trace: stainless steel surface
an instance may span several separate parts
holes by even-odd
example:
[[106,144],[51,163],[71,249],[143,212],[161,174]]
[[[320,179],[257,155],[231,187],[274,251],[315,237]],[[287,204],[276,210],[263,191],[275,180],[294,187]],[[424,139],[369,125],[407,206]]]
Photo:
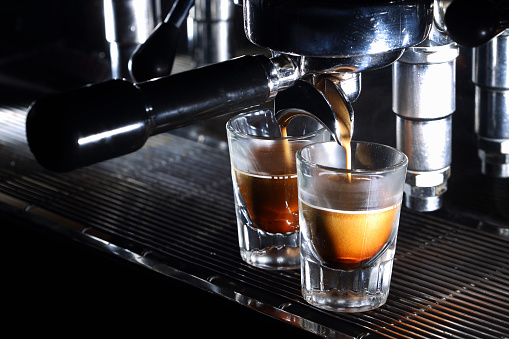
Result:
[[[406,49],[401,58],[393,64],[393,110],[397,115],[397,145],[409,158],[409,171],[407,177],[405,193],[405,202],[407,207],[422,211],[432,211],[442,207],[442,194],[447,191],[447,181],[450,175],[452,132],[452,114],[456,109],[456,59],[459,54],[459,48],[455,43],[451,43],[440,27],[443,15],[443,10],[435,11],[435,24],[432,29],[432,33],[427,40],[416,46]],[[427,178],[427,180],[415,180],[420,178]],[[426,184],[419,185],[420,181]]]
[[153,29],[161,19],[160,6],[157,1],[149,0],[104,0],[104,7],[106,38],[108,42],[115,42],[121,44],[138,44],[143,43]]
[[405,203],[407,207],[420,211],[433,211],[442,207],[442,196],[447,190],[447,184],[451,171],[450,167],[452,159],[452,116],[450,115],[444,118],[432,120],[410,120],[396,115],[396,147],[409,156],[407,178],[405,185]]
[[195,7],[194,18],[199,21],[214,21],[231,20],[234,15],[234,4],[233,0],[215,0],[207,1],[199,0],[195,2]]
[[447,190],[447,182],[451,173],[452,114],[456,109],[456,59],[459,53],[459,47],[447,36],[444,15],[451,1],[434,0],[434,18],[430,33],[425,41],[416,46],[407,48],[401,57],[393,65],[393,98],[392,102],[393,110],[397,115],[396,122],[396,146],[409,157],[409,167],[405,189],[405,203],[407,207],[420,211],[433,211],[442,208],[442,196]]
[[343,73],[348,72],[360,72],[373,70],[388,66],[397,60],[402,54],[404,50],[397,50],[384,53],[363,55],[358,55],[350,57],[334,58],[325,57],[303,56],[299,57],[299,63],[302,74],[327,73],[335,73],[339,72]]
[[110,44],[111,70],[113,78],[123,78],[130,79],[128,67],[128,62],[131,55],[139,44],[143,43],[147,39],[154,28],[161,20],[161,12],[160,3],[155,0],[104,0],[104,14],[106,39]]
[[405,202],[407,207],[422,211],[432,211],[438,209],[442,206],[441,197],[447,190],[447,180],[449,179],[452,156],[452,116],[450,115],[444,118],[433,120],[416,120],[406,119],[399,116],[396,117],[396,142],[397,148],[409,156],[409,163],[405,193]]
[[[323,78],[327,79],[334,82],[335,86],[343,92],[343,96],[351,103],[355,102],[359,97],[361,93],[361,73],[349,73],[338,73],[326,74]],[[315,79],[320,78],[320,76],[316,76]],[[351,119],[353,119],[353,111],[352,115]]]
[[428,36],[428,39],[440,45],[446,45],[451,43],[454,41],[447,35],[447,29],[445,21],[445,14],[447,9],[454,0],[434,0],[433,11],[433,16],[434,18],[432,27],[430,32]]
[[502,88],[509,88],[509,72],[506,71],[509,66],[509,57],[507,52],[508,50],[509,29],[504,31],[499,35],[488,43],[485,44],[474,49],[473,76],[474,76],[473,80],[476,84],[487,87]]
[[234,4],[232,0],[196,0],[195,5],[189,17],[187,34],[190,45],[194,52],[194,61],[196,66],[202,66],[208,64],[215,63],[227,60],[233,57],[235,46]]
[[285,55],[278,55],[271,58],[270,61],[273,66],[271,69],[267,69],[267,75],[268,84],[270,91],[270,98],[271,100],[275,98],[279,91],[283,90],[293,85],[295,82],[301,75],[298,68],[295,64],[292,59]]
[[451,151],[452,135],[452,123],[453,117],[451,116],[442,119],[432,120],[413,120],[402,118],[396,115],[396,133],[397,147],[404,152],[411,155],[411,161],[409,158],[409,169],[415,171],[434,171],[442,169],[450,165],[452,157]]
[[[281,1],[244,0],[244,23],[246,34],[249,40],[258,45],[275,51],[308,56],[346,58],[357,56],[373,55],[395,51],[418,44],[427,35],[432,16],[432,1],[424,1],[411,3],[403,1],[382,2],[374,1],[367,4],[361,4],[357,2],[335,3],[315,1],[311,7],[306,1],[295,2],[291,7]],[[300,32],[302,38],[296,39]]]
[[479,140],[479,156],[482,161],[482,170],[484,174],[500,177],[509,177],[509,29],[487,43],[474,49],[472,80],[476,86],[476,130]]
[[[390,295],[386,305],[377,310],[359,314],[337,314],[320,311],[303,301],[300,294],[300,277],[298,271],[275,272],[256,269],[244,263],[239,257],[228,153],[224,143],[212,147],[199,142],[168,134],[153,137],[140,152],[65,174],[56,174],[40,168],[29,153],[24,137],[24,120],[27,106],[11,105],[0,108],[0,158],[3,164],[0,170],[0,208],[21,218],[104,252],[221,296],[231,301],[324,337],[354,338],[383,336],[388,337],[472,337],[499,338],[509,336],[509,288],[506,282],[509,271],[509,243],[507,218],[504,228],[498,228],[498,233],[489,232],[490,224],[456,220],[441,214],[422,214],[403,209]],[[502,206],[507,206],[507,192],[502,190],[497,198]],[[468,192],[471,188],[458,185],[457,189]]]
[[459,53],[459,49],[455,44],[443,45],[426,44],[407,49],[400,59],[393,64],[393,109],[395,113],[408,118],[417,119],[435,119],[442,118],[451,114],[456,110],[456,59]]

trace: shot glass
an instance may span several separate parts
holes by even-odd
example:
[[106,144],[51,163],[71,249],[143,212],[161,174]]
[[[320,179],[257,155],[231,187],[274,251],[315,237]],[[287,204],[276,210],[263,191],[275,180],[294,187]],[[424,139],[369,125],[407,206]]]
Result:
[[227,122],[227,130],[238,231],[238,236],[241,256],[244,261],[255,266],[268,269],[296,269],[300,267],[299,246],[299,223],[297,177],[295,162],[295,152],[306,144],[330,140],[330,133],[313,119],[303,116],[294,118],[286,128],[286,137],[281,137],[281,129],[270,110],[255,110],[234,117]]
[[319,143],[307,146],[296,152],[297,163],[301,240],[300,244],[302,293],[305,300],[311,304],[323,309],[341,312],[360,312],[377,308],[386,302],[389,292],[407,164],[408,160],[405,154],[391,147],[375,143],[351,141],[351,169],[346,169],[346,161],[345,150],[335,142]]

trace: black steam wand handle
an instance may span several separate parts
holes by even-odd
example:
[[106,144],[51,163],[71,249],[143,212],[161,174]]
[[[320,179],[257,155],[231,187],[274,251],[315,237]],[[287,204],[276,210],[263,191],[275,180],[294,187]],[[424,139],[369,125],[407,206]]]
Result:
[[509,1],[505,0],[486,0],[482,1],[476,0],[456,0],[449,5],[446,11],[445,20],[448,35],[456,42],[464,46],[471,47],[477,47],[487,42],[501,32],[509,27]]
[[190,9],[194,4],[194,0],[176,0],[165,19],[154,29],[148,38],[143,44],[139,45],[130,58],[128,67],[132,78],[136,82],[146,81],[155,78],[170,75],[176,53],[182,25],[188,15]]
[[273,60],[261,55],[256,56],[245,56],[216,64],[138,84],[133,84],[123,80],[113,80],[81,88],[68,92],[45,97],[33,103],[29,109],[26,122],[26,135],[29,146],[37,161],[43,166],[54,171],[67,171],[126,154],[141,148],[150,136],[166,131],[263,103],[273,98],[277,92],[274,74],[275,67]]

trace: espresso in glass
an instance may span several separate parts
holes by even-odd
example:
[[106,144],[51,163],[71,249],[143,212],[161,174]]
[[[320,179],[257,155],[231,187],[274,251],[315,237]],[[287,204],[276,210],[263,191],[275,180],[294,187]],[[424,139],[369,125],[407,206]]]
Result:
[[358,268],[370,260],[387,245],[391,236],[396,229],[400,210],[400,203],[394,205],[387,208],[367,211],[344,211],[324,208],[301,203],[303,217],[308,220],[309,228],[309,237],[316,251],[324,265],[336,269],[350,270]]
[[243,260],[255,266],[270,269],[295,269],[300,267],[299,246],[299,209],[295,153],[302,147],[312,143],[330,140],[330,134],[314,119],[307,117],[298,117],[289,124],[281,127],[270,110],[259,110],[239,115],[231,119],[227,125],[228,139],[232,169],[232,174],[239,238],[240,253]]
[[309,303],[328,310],[350,312],[366,311],[384,305],[389,291],[406,170],[407,160],[406,155],[391,147],[373,143],[351,141],[351,168],[347,168],[347,152],[335,142],[319,143],[307,146],[297,152],[298,185],[300,206],[301,254],[301,275],[303,296]]
[[233,169],[240,194],[243,198],[244,203],[253,223],[253,227],[258,228],[266,232],[275,233],[287,233],[299,230],[299,214],[298,205],[297,174],[269,175],[260,175],[244,172],[237,169]]

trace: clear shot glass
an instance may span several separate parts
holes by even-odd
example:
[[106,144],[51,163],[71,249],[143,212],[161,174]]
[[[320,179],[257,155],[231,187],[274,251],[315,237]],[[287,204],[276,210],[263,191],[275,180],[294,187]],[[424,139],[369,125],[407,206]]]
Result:
[[299,244],[299,221],[297,179],[295,155],[298,149],[308,144],[330,140],[330,133],[313,119],[303,116],[293,118],[286,129],[286,137],[281,137],[281,129],[270,110],[256,110],[233,117],[227,124],[227,128],[238,230],[240,253],[243,260],[252,265],[267,269],[296,269],[300,267]]
[[340,312],[357,312],[366,311],[379,307],[386,302],[389,292],[407,164],[407,156],[393,147],[373,143],[351,141],[351,169],[346,169],[345,150],[335,142],[319,143],[307,146],[296,152],[297,163],[301,241],[300,245],[302,294],[306,301],[320,308]]

